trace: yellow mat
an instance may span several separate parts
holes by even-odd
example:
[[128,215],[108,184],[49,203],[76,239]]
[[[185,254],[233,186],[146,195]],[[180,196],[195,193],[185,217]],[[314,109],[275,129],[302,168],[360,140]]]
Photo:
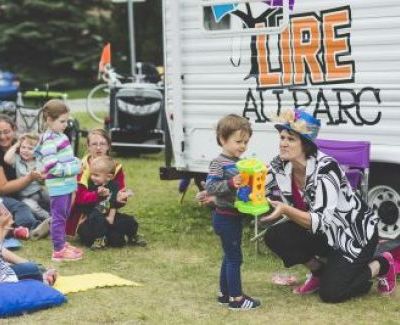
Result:
[[123,286],[141,286],[141,284],[121,278],[117,276],[107,273],[92,273],[90,274],[77,275],[69,276],[59,276],[54,286],[55,289],[65,294],[75,292],[84,291],[95,288],[100,287]]

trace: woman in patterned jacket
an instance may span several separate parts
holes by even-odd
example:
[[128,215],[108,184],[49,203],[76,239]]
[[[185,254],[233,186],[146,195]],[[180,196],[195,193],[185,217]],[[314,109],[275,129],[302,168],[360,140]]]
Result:
[[388,251],[377,257],[373,257],[378,240],[377,225],[378,220],[376,216],[358,194],[353,191],[343,171],[335,159],[320,152],[314,142],[320,127],[320,121],[302,110],[282,112],[279,118],[280,123],[275,125],[280,135],[279,155],[273,159],[270,165],[267,183],[268,196],[274,209],[272,213],[262,218],[262,222],[274,222],[281,219],[268,229],[264,237],[266,245],[283,260],[286,268],[299,264],[305,265],[311,272],[304,284],[293,290],[297,294],[307,294],[319,290],[320,298],[325,302],[340,302],[366,293],[370,290],[373,277],[378,276],[378,291],[383,294],[393,293],[396,285],[396,275],[392,256]]

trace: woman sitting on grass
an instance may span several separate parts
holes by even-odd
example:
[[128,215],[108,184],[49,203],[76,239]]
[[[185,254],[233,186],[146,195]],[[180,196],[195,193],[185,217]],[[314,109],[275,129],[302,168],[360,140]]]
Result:
[[[78,189],[70,218],[67,221],[67,235],[74,236],[77,234],[77,230],[79,226],[83,221],[85,216],[83,212],[84,206],[91,205],[98,203],[103,199],[98,195],[97,191],[90,191],[88,187],[88,182],[90,174],[89,168],[91,161],[95,158],[105,156],[109,156],[109,152],[111,148],[111,140],[107,132],[102,129],[93,129],[88,133],[87,142],[88,153],[82,159],[82,173],[78,177]],[[117,204],[116,208],[122,208],[127,202],[128,198],[132,193],[126,189],[125,180],[125,176],[122,165],[116,162],[116,166],[113,181],[118,187],[118,191],[116,200]],[[133,240],[135,244],[142,246],[146,246],[146,242],[138,237],[137,233],[135,233]],[[134,217],[130,216],[134,220],[136,232],[138,228],[138,225]]]
[[17,178],[15,168],[4,161],[4,155],[12,146],[16,142],[17,132],[16,126],[12,119],[6,115],[0,114],[0,195],[3,199],[3,203],[11,213],[13,215],[15,224],[14,236],[20,239],[28,239],[30,235],[30,230],[35,230],[41,225],[41,221],[35,218],[33,214],[27,205],[15,199],[14,196],[19,192],[24,189],[34,181],[41,180],[42,176],[38,171],[32,170],[24,176]]
[[[4,156],[4,161],[11,166],[15,168],[16,172],[17,178],[21,178],[33,171],[41,169],[41,165],[34,156],[34,149],[39,141],[39,135],[34,133],[26,133],[21,135],[17,142],[8,150]],[[43,222],[42,232],[36,231],[31,233],[32,237],[36,239],[42,238],[48,235],[49,231],[50,215],[50,199],[46,188],[39,181],[33,181],[23,189],[17,193],[17,198],[27,205],[38,220],[42,221],[47,220],[47,225]]]

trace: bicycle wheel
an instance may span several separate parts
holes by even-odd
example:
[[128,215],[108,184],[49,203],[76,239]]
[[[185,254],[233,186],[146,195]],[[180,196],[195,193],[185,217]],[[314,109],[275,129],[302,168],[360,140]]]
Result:
[[104,119],[102,118],[102,114],[109,112],[110,103],[109,90],[108,84],[100,84],[94,87],[89,93],[87,97],[86,104],[86,108],[87,112],[93,120],[99,123],[103,123]]

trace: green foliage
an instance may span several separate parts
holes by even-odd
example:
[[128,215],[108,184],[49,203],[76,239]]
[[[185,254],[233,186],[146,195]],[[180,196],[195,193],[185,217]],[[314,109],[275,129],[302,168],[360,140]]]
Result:
[[[163,65],[162,29],[161,0],[147,0],[143,3],[134,3],[134,9],[136,60],[143,62],[150,62],[156,65]],[[130,71],[129,34],[127,4],[122,2],[121,4],[113,4],[112,13],[112,17],[109,32],[109,40],[112,45],[112,60],[114,65],[118,71],[122,71],[127,75]]]
[[[71,1],[59,0],[3,0],[0,10],[0,68],[7,69],[17,73],[25,90],[31,87],[43,88],[46,83],[53,89],[63,90],[83,86],[93,85],[96,79],[99,59],[104,43],[112,42],[112,54],[113,62],[122,74],[129,74],[130,69],[127,9],[127,3],[116,4],[108,0],[75,0]],[[134,4],[137,56],[138,60],[162,64],[161,5],[161,0],[149,0],[144,3]]]
[[44,0],[16,0],[3,3],[0,18],[0,54],[2,66],[16,72],[25,86],[35,86],[39,87],[48,82],[52,88],[58,88],[87,83],[91,79],[97,66],[99,54],[103,44],[101,33],[102,26],[107,20],[107,16],[101,11],[108,8],[110,2],[103,0],[94,1],[80,0],[70,1],[54,0],[50,1]]
[[80,88],[78,89],[71,89],[67,91],[67,97],[69,100],[87,98],[89,91],[90,93],[91,88]]

